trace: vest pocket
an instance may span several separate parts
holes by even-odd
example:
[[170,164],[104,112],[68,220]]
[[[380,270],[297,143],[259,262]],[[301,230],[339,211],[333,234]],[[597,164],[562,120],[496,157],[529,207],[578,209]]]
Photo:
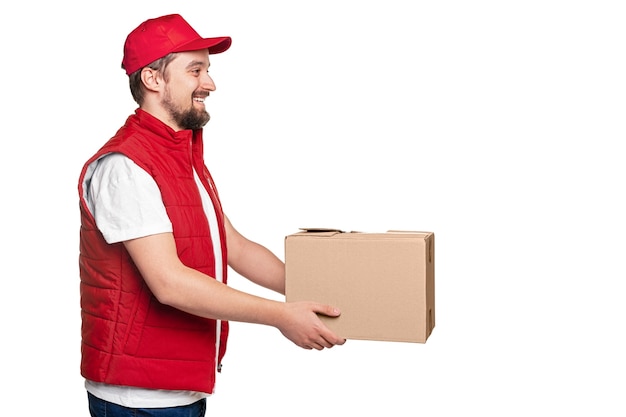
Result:
[[136,355],[142,336],[152,296],[146,285],[142,285],[139,293],[135,295],[135,298],[131,304],[131,308],[127,313],[127,328],[124,334],[122,349],[123,354]]

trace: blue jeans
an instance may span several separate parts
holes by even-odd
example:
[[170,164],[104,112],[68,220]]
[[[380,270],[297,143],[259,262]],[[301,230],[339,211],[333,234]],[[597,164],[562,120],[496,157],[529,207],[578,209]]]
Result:
[[184,406],[161,408],[130,408],[118,405],[98,398],[89,393],[88,394],[90,416],[95,417],[204,417],[206,409],[206,399],[200,400],[192,404]]

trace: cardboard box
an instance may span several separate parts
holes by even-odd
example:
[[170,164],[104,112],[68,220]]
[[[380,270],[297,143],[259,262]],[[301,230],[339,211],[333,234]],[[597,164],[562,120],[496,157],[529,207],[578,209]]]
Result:
[[340,336],[349,339],[414,342],[425,343],[435,325],[434,268],[434,233],[393,231],[378,233],[344,232],[332,229],[301,229],[302,231],[285,237],[286,289],[287,302],[309,300],[337,306],[343,312],[339,318],[320,316],[326,325]]

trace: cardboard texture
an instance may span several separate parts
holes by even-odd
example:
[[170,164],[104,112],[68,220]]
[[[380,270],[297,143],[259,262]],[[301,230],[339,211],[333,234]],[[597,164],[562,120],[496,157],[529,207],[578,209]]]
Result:
[[341,337],[353,339],[425,343],[435,326],[434,261],[434,233],[394,231],[379,233],[344,232],[332,229],[301,229],[302,231],[285,237],[286,289],[287,302],[309,300],[337,306],[343,312],[339,318],[320,316],[323,322]]

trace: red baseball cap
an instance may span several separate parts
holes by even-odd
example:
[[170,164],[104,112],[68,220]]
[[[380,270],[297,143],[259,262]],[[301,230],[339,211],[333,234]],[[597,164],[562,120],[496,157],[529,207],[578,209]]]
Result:
[[124,45],[124,56],[122,62],[122,67],[128,75],[173,52],[193,51],[203,49],[208,49],[210,54],[217,54],[225,51],[231,46],[231,37],[202,38],[179,14],[171,14],[145,21],[129,34]]

